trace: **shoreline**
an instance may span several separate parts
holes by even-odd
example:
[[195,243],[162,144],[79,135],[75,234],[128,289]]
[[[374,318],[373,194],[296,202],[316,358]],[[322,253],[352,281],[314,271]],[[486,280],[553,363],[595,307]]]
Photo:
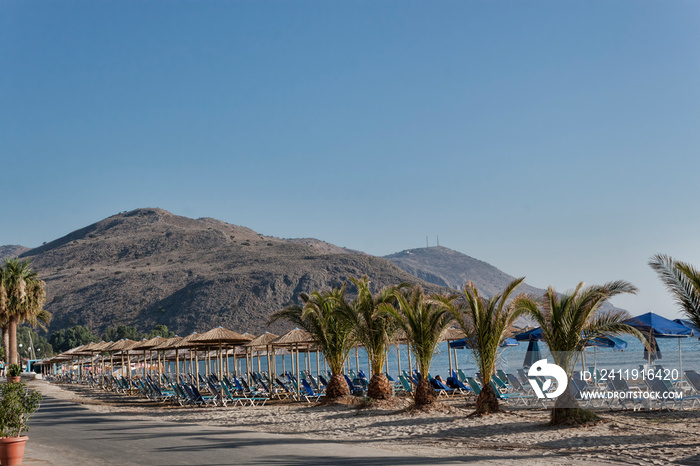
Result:
[[289,402],[272,403],[265,406],[216,408],[184,408],[103,391],[80,385],[60,385],[38,380],[29,384],[46,396],[78,403],[93,411],[168,422],[188,423],[260,432],[291,435],[313,440],[325,440],[371,446],[391,451],[414,451],[423,455],[442,457],[467,455],[487,460],[526,458],[530,461],[540,459],[543,464],[611,463],[640,464],[676,462],[682,464],[700,463],[700,447],[695,438],[700,428],[700,409],[668,412],[656,411],[597,411],[605,421],[591,427],[557,428],[547,426],[550,411],[543,409],[509,408],[503,413],[482,417],[469,417],[472,410],[461,397],[443,401],[449,409],[426,412],[376,408],[363,408],[341,405],[324,406]]

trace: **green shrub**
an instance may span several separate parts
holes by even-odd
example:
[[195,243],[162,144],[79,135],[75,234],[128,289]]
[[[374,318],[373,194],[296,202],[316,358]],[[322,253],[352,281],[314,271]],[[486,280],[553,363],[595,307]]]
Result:
[[22,432],[29,430],[27,423],[31,415],[38,410],[42,398],[41,394],[35,391],[26,389],[26,384],[22,383],[8,383],[6,384],[0,384],[0,394],[2,397],[0,400],[0,437],[17,437],[21,436]]

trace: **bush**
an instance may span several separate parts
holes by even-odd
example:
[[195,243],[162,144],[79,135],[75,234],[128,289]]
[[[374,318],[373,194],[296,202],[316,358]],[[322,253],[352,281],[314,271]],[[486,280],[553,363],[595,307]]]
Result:
[[38,392],[26,390],[26,384],[22,383],[8,383],[6,384],[0,384],[0,393],[2,397],[0,400],[0,437],[20,437],[23,431],[28,431],[27,422],[31,415],[38,410],[42,396]]

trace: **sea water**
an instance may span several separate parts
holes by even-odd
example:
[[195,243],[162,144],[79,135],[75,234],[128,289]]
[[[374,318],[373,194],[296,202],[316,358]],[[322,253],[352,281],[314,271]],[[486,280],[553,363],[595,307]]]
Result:
[[[625,337],[628,347],[622,351],[615,351],[604,348],[587,348],[576,364],[577,369],[587,369],[594,366],[600,369],[614,370],[637,369],[648,361],[644,358],[644,345],[634,337]],[[657,339],[661,352],[661,359],[657,359],[653,364],[660,365],[669,370],[687,370],[692,369],[700,372],[700,340],[694,337],[680,338]],[[501,348],[498,359],[497,367],[508,373],[515,373],[517,369],[523,368],[529,342],[522,342],[517,346]],[[399,372],[399,358],[402,371],[408,371],[409,354],[407,345],[392,345],[389,350],[388,365],[388,373],[395,377]],[[474,375],[478,370],[473,351],[469,349],[452,349],[452,369],[460,368],[468,375]],[[449,367],[447,342],[443,342],[439,346],[433,358],[430,371],[431,376],[441,375],[445,379],[449,374]],[[367,357],[363,348],[359,348],[357,354],[352,350],[345,368],[355,371],[362,370],[366,375],[370,373]],[[326,367],[320,354],[320,368],[316,368],[316,354],[312,352],[308,354],[300,353],[300,371],[308,367],[314,375],[319,370],[324,374]],[[283,367],[292,372],[292,355],[276,355],[276,373],[281,374]],[[542,358],[548,358],[549,362],[553,362],[546,343],[538,342]],[[267,357],[263,354],[260,359],[260,370],[267,371]],[[416,366],[415,357],[411,354],[411,368],[415,370]],[[251,365],[251,369],[258,370],[257,356]],[[242,372],[246,372],[245,359],[240,362]],[[231,359],[230,368],[235,367]],[[201,365],[200,370],[205,370]],[[456,363],[454,358],[456,352]]]

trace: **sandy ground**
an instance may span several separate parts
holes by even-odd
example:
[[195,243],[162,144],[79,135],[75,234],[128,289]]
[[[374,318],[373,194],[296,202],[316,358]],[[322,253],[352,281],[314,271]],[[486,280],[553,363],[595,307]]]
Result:
[[657,411],[603,410],[599,412],[604,421],[595,426],[579,428],[552,428],[547,426],[549,412],[543,409],[506,407],[507,412],[485,417],[472,417],[473,405],[461,397],[443,401],[446,408],[428,413],[399,408],[364,408],[285,402],[270,403],[263,407],[244,407],[184,408],[102,391],[83,386],[53,384],[43,381],[32,381],[31,386],[52,397],[77,402],[97,412],[123,413],[138,417],[168,421],[184,421],[206,425],[242,427],[254,431],[295,434],[311,439],[362,442],[382,449],[403,451],[412,450],[433,456],[469,455],[494,460],[527,458],[529,464],[596,464],[605,463],[628,464],[700,464],[700,408],[669,412]]

